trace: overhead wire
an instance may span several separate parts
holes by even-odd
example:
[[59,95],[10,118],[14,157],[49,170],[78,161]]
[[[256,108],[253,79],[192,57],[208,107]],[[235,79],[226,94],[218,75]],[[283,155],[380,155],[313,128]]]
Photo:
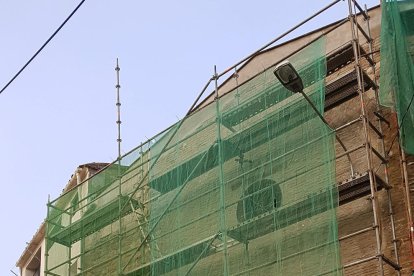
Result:
[[87,0],[82,0],[70,14],[56,30],[47,40],[24,65],[10,80],[0,91],[0,94],[6,90],[9,86],[26,68],[37,56],[49,43],[64,26],[78,10],[84,3]]

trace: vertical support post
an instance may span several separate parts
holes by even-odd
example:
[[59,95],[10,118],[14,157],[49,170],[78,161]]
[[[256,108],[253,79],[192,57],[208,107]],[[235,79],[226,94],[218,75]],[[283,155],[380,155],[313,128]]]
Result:
[[399,146],[400,150],[401,166],[402,164],[403,179],[407,208],[407,217],[409,229],[410,243],[412,258],[411,263],[412,261],[412,270],[414,273],[414,227],[412,214],[411,207],[410,188],[409,186],[408,177],[407,162],[404,150],[401,146]]
[[122,143],[121,134],[121,119],[120,110],[121,106],[120,99],[120,87],[121,89],[120,82],[120,69],[118,61],[118,57],[116,60],[116,69],[115,67],[117,82],[116,86],[117,100],[116,104],[117,110],[117,122],[116,120],[117,125],[118,137],[117,136],[118,152],[118,161],[120,161],[121,157],[121,141]]
[[121,122],[120,109],[121,105],[120,100],[120,81],[119,74],[120,70],[119,63],[117,57],[116,63],[116,67],[115,67],[117,83],[116,86],[116,96],[117,100],[116,104],[117,110],[117,122],[116,120],[117,125],[118,137],[117,136],[118,154],[117,160],[118,184],[118,228],[119,226],[118,235],[118,275],[122,275],[122,225],[121,221],[122,217],[121,215],[122,203],[121,199],[122,197],[122,192],[121,183],[122,185],[121,176],[121,141],[122,143],[121,134]]
[[48,275],[48,264],[49,252],[48,254],[49,239],[48,235],[49,231],[49,222],[50,210],[49,212],[50,206],[50,194],[48,195],[47,210],[47,214],[45,222],[46,223],[45,228],[45,257],[44,255],[45,260],[44,275]]
[[363,126],[364,137],[365,143],[365,150],[367,161],[368,173],[370,181],[371,202],[372,204],[374,221],[376,244],[376,254],[378,259],[380,275],[384,275],[383,261],[381,243],[380,223],[378,211],[377,195],[376,190],[376,185],[372,169],[372,165],[371,148],[370,141],[368,133],[368,121],[365,108],[364,98],[363,91],[364,93],[364,88],[362,80],[360,63],[359,58],[359,47],[357,38],[355,32],[356,25],[356,20],[355,15],[352,10],[352,0],[348,0],[349,22],[350,20],[352,39],[352,43],[355,59],[355,69],[357,77],[358,87],[358,92],[360,100],[361,110],[361,118]]
[[[84,266],[84,256],[83,256],[85,252],[85,238],[81,238],[80,243],[80,260],[79,269],[81,272]],[[80,274],[83,275],[83,273]]]
[[[249,241],[246,241],[245,246],[245,260],[246,262],[245,267],[248,269],[246,270],[250,269],[251,264],[250,263],[249,245]],[[251,274],[249,270],[248,275],[248,276],[252,275]]]
[[[147,161],[148,159],[147,166],[147,173],[142,178],[140,181],[141,182],[143,181],[144,177],[148,177],[148,184],[151,178],[151,168],[152,168],[151,164],[152,156],[151,145],[151,141],[152,140],[148,139],[148,145],[147,156],[148,154]],[[148,256],[149,256],[152,262],[152,258],[151,245],[150,241],[144,240],[145,244],[148,248],[147,247],[148,251],[147,253],[144,246],[143,253],[145,258],[146,257],[148,252]],[[152,220],[148,219],[148,222],[145,227],[147,227],[147,232],[151,231],[152,225],[151,221]],[[148,187],[148,194],[147,192],[148,199],[148,203],[151,197],[149,186],[146,187],[144,186],[143,188],[145,192],[147,188]],[[145,215],[147,215],[147,212],[145,212]]]
[[[365,4],[364,8],[366,16],[367,16],[366,20],[367,26],[367,33],[370,39],[369,44],[368,42],[370,57],[374,63],[371,67],[373,71],[373,81],[375,85],[374,91],[375,93],[376,107],[376,111],[380,113],[380,107],[378,86],[376,76],[376,68],[374,58],[373,49],[373,42],[371,34],[370,23],[370,18],[368,12],[367,5]],[[395,226],[395,222],[393,210],[391,189],[387,189],[386,192],[387,193],[388,209],[390,219],[391,227],[392,240],[395,260],[397,265],[400,266],[399,255],[398,250],[396,233]],[[388,170],[389,172],[389,167],[388,163],[385,163],[384,173],[385,179],[384,179],[386,184],[389,185],[389,177]],[[387,158],[387,154],[385,146],[384,137],[380,138],[381,142],[381,152],[384,157]],[[377,122],[377,127],[381,134],[383,132],[382,125],[382,121],[378,118]],[[400,276],[401,272],[397,269],[397,275]]]
[[221,120],[222,120],[221,116],[219,103],[218,84],[218,76],[216,66],[214,66],[214,73],[213,77],[215,85],[215,92],[216,114],[217,136],[218,154],[219,174],[220,196],[220,228],[221,238],[223,242],[224,265],[224,269],[223,274],[225,276],[229,275],[228,262],[227,239],[226,211],[225,183],[224,179],[223,164],[223,153],[221,133]]
[[[72,259],[71,255],[72,243],[70,243],[68,250],[68,276],[71,276],[71,271]],[[67,225],[71,225],[72,223],[72,219],[74,213],[74,209],[75,209],[73,204],[71,204],[71,207],[69,213],[69,224]],[[70,230],[69,237],[70,235],[70,240],[72,240],[71,234],[72,236],[72,230],[71,232]],[[71,228],[69,229],[71,230]]]
[[[138,225],[142,232],[143,236],[142,238],[146,237],[145,236],[145,230],[146,232],[150,228],[149,221],[147,218],[147,207],[143,204],[142,204],[141,211],[142,211],[142,215],[144,219],[142,220],[137,219]],[[138,179],[142,180],[144,176],[144,162],[143,158],[144,154],[143,148],[143,144],[141,141],[140,147],[139,154],[140,152],[140,157],[139,157],[141,161],[140,164],[140,169],[138,173],[140,174],[140,178]],[[142,189],[142,191],[141,195],[137,194],[139,199],[142,203],[148,202],[147,201],[150,197],[149,192],[150,192],[145,185]],[[143,252],[144,256],[143,257],[145,260],[146,251],[144,246]],[[147,242],[148,249],[150,252],[150,244],[151,243]],[[149,161],[150,159],[148,157],[148,162],[147,166],[149,171]],[[146,154],[150,155],[150,151],[148,149]],[[149,147],[151,142],[152,141],[148,141]]]

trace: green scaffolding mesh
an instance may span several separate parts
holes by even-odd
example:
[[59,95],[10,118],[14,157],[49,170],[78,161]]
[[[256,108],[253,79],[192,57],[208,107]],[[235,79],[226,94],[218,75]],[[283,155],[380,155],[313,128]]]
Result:
[[385,106],[395,108],[398,118],[400,133],[401,145],[407,153],[414,154],[414,105],[412,104],[414,95],[414,0],[408,0],[401,1],[393,0],[387,0],[382,2],[381,41],[381,66],[380,71],[381,75],[380,82],[380,103]]
[[[335,182],[335,153],[333,133],[320,119],[300,94],[292,94],[279,84],[271,67],[190,116],[135,150],[73,190],[48,204],[46,275],[341,275],[336,214],[338,195]],[[303,79],[305,91],[319,110],[323,113],[326,75],[325,42],[323,37],[289,59],[298,70]]]

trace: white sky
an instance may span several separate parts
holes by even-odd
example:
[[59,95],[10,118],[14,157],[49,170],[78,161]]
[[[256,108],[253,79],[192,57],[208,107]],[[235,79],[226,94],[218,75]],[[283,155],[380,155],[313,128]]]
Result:
[[[48,195],[53,199],[58,196],[78,165],[90,162],[111,162],[117,157],[115,91],[115,60],[119,56],[121,71],[122,132],[124,153],[181,118],[212,74],[214,65],[221,71],[235,63],[329,3],[329,0],[311,1],[300,0],[280,1],[269,0],[241,1],[232,0],[178,1],[88,0],[55,38],[36,59],[4,93],[0,94],[0,169],[3,197],[0,201],[1,233],[3,248],[0,260],[0,275],[12,275],[10,268],[16,272],[15,263],[46,215],[46,206]],[[58,27],[80,1],[24,0],[0,0],[0,33],[1,37],[0,70],[1,89],[9,80]],[[341,2],[294,33],[291,38],[345,17],[347,10],[346,0]],[[379,4],[378,0],[364,0],[369,7]]]

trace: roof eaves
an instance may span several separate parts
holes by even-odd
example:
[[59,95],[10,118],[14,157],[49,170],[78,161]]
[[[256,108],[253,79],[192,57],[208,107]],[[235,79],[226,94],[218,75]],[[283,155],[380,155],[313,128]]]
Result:
[[39,227],[29,243],[28,243],[23,252],[16,263],[16,267],[23,267],[27,262],[32,255],[36,253],[37,252],[34,252],[43,241],[45,234],[45,221],[43,221]]

